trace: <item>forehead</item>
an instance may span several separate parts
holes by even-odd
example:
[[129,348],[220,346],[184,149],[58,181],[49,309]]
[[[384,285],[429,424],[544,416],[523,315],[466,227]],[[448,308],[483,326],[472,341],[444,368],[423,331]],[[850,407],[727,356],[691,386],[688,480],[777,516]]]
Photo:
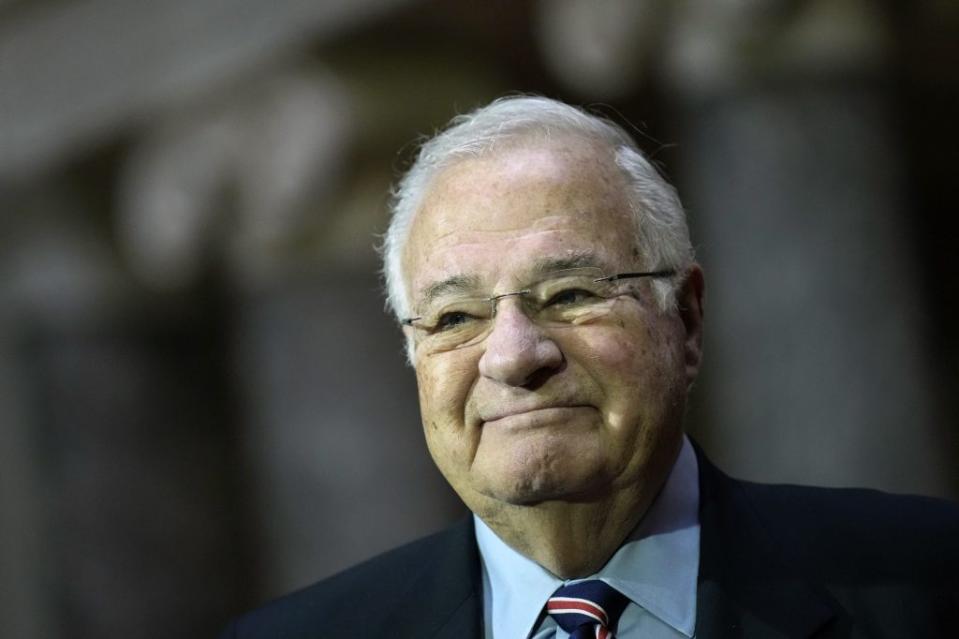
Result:
[[412,224],[403,259],[408,289],[414,304],[420,292],[441,280],[459,278],[487,291],[516,279],[531,276],[541,265],[572,258],[580,262],[592,260],[597,267],[610,268],[624,267],[634,254],[634,234],[625,193],[625,180],[610,151],[581,140],[543,143],[496,151],[481,157],[461,160],[441,171],[434,179]]

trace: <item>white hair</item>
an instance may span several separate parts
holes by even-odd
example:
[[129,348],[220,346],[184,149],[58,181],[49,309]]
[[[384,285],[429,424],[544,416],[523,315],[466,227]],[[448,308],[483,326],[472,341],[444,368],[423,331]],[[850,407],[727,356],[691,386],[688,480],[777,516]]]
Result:
[[[443,169],[462,159],[478,157],[491,152],[497,144],[538,136],[545,139],[556,133],[567,133],[605,144],[612,150],[616,164],[623,172],[628,184],[628,199],[634,224],[636,247],[643,257],[645,269],[674,269],[681,275],[694,260],[684,210],[675,190],[644,156],[628,133],[615,123],[561,102],[542,97],[511,96],[498,99],[469,113],[454,117],[446,128],[423,144],[414,163],[397,184],[392,193],[390,223],[381,248],[383,257],[388,306],[399,320],[411,316],[410,301],[402,271],[403,249],[408,239],[413,218],[420,207],[434,177]],[[675,303],[674,278],[654,280],[654,285],[661,307],[665,310]]]

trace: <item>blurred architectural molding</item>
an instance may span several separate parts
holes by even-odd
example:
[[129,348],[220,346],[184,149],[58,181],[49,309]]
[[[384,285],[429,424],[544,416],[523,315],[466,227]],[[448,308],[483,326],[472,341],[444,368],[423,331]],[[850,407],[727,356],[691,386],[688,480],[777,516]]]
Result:
[[784,73],[819,76],[848,71],[858,72],[879,67],[884,61],[890,44],[881,6],[867,0],[804,0],[797,2],[782,0],[684,0],[675,4],[664,59],[664,77],[674,88],[688,95],[707,96],[763,78],[781,78]]
[[132,153],[121,176],[117,220],[119,241],[133,271],[145,282],[161,289],[177,289],[191,284],[208,260],[223,261],[231,275],[245,280],[259,277],[317,214],[323,215],[323,206],[338,183],[343,158],[351,138],[352,125],[350,99],[332,77],[313,68],[269,74],[220,106],[169,119],[153,129]]
[[732,84],[741,84],[762,76],[773,76],[790,71],[814,73],[877,67],[884,61],[889,43],[882,8],[867,0],[683,0],[668,3],[661,0],[540,0],[535,6],[535,30],[544,61],[558,81],[582,95],[597,99],[619,99],[635,90],[649,74],[661,74],[669,84],[682,91],[709,94]]
[[666,9],[660,0],[540,0],[535,6],[535,31],[544,61],[554,75],[564,84],[581,94],[601,99],[615,99],[627,94],[641,82],[663,25]]
[[7,16],[0,10],[0,179],[26,179],[39,173],[80,149],[108,138],[111,133],[169,106],[181,104],[234,83],[256,71],[350,27],[371,21],[412,0],[276,0],[266,3],[255,0],[170,0],[162,3],[143,0],[89,0],[85,2],[49,2],[26,7],[14,4]]

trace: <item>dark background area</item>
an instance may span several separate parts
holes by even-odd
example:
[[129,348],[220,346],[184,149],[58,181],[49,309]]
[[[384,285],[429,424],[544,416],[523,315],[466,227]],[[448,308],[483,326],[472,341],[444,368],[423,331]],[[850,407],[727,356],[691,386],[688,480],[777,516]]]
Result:
[[706,369],[694,391],[688,429],[727,472],[754,480],[868,487],[958,498],[959,338],[954,330],[959,150],[959,4],[945,0],[907,3],[857,0],[554,0],[475,3],[401,0],[295,1],[0,0],[0,636],[33,638],[210,637],[235,613],[442,526],[464,511],[429,460],[421,437],[412,371],[404,365],[400,333],[383,311],[374,245],[385,228],[387,189],[415,151],[414,141],[458,114],[509,92],[538,93],[586,106],[629,127],[682,195],[707,281]]

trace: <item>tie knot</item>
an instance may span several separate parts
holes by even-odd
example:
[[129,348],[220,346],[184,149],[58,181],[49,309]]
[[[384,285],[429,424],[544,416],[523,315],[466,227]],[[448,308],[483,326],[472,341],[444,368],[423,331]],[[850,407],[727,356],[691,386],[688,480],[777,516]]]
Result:
[[[601,580],[589,580],[561,587],[547,601],[547,612],[561,628],[573,637],[608,637],[610,632],[615,629],[617,622],[629,600],[621,593]],[[578,634],[576,629],[582,629]]]

